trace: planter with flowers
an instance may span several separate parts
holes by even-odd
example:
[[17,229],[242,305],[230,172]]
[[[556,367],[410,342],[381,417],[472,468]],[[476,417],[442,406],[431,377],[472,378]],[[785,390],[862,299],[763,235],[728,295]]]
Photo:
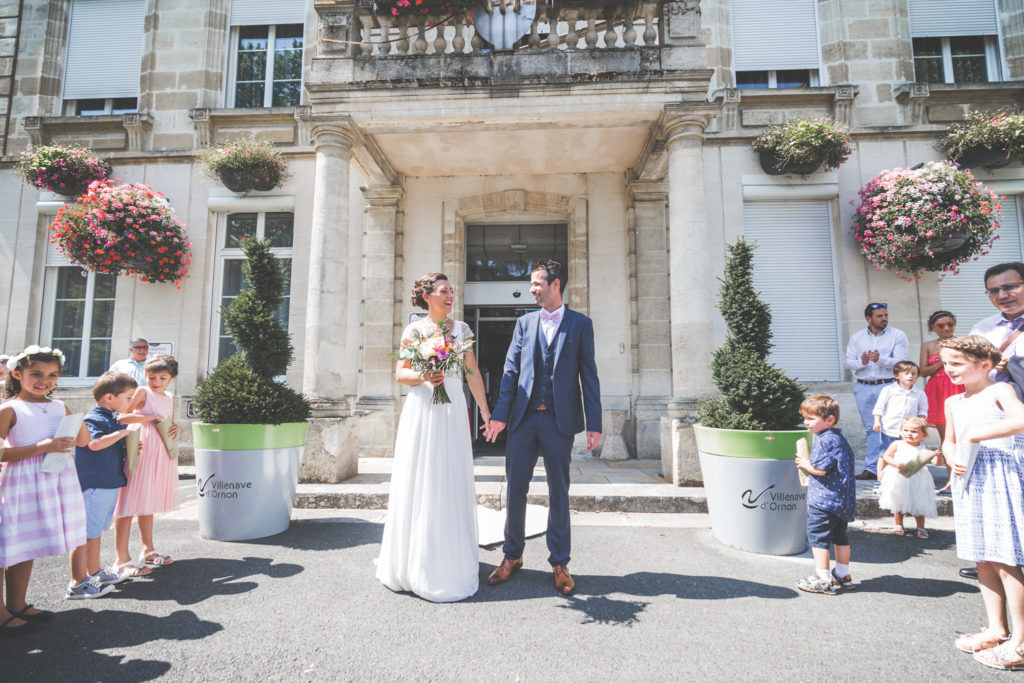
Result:
[[987,252],[996,236],[997,215],[1002,198],[981,183],[968,171],[948,162],[930,162],[918,169],[896,169],[883,171],[860,190],[861,203],[853,218],[853,233],[860,245],[861,252],[875,265],[876,270],[890,270],[907,280],[919,279],[923,271],[958,273],[961,264]]
[[794,174],[808,175],[816,171],[823,163],[826,171],[838,168],[851,154],[851,140],[847,126],[826,117],[815,119],[802,119],[771,127],[767,132],[754,139],[753,148],[759,153],[761,168],[770,175]]
[[463,11],[483,6],[484,0],[380,0],[372,3],[374,13],[380,15],[401,16],[434,15],[453,15]]
[[226,188],[233,192],[239,193],[251,190],[267,191],[282,186],[287,176],[287,164],[281,154],[269,140],[257,138],[250,133],[233,141],[212,149],[203,151],[199,156],[207,175],[222,182]]
[[1002,111],[995,113],[975,112],[963,121],[952,125],[938,143],[938,148],[951,160],[966,168],[998,168],[1007,165],[1015,160],[1024,160],[1024,114]]
[[112,171],[109,163],[88,149],[57,145],[49,145],[31,148],[21,153],[19,160],[15,166],[15,171],[28,185],[72,198],[77,198],[85,192],[92,181],[107,179]]
[[50,239],[71,262],[101,273],[137,275],[145,282],[174,282],[177,286],[185,276],[190,262],[190,245],[183,224],[176,218],[173,210],[162,194],[143,184],[115,184],[113,180],[105,179],[93,183],[77,203],[62,207],[49,227]]

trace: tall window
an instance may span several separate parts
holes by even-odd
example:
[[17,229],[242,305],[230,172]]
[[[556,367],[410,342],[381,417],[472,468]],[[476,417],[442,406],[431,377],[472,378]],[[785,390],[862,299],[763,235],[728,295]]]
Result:
[[995,0],[909,0],[909,13],[916,83],[974,83],[1000,80],[998,30]]
[[736,88],[787,88],[820,86],[820,53],[815,0],[731,0],[731,17],[733,44],[733,60]]
[[60,349],[65,353],[66,363],[61,375],[73,378],[90,378],[99,376],[109,368],[116,282],[116,276],[111,274],[98,274],[73,265],[47,268],[48,290],[54,292],[47,303],[51,345]]
[[303,47],[303,26],[299,24],[289,25],[268,25],[244,26],[237,29],[235,82],[234,89],[234,107],[241,108],[295,106],[300,103]]
[[[284,301],[275,314],[280,323],[287,329],[289,316],[294,216],[292,212],[249,212],[228,214],[225,219],[224,237],[219,253],[220,309],[227,306],[248,286],[241,272],[245,258],[242,249],[245,238],[256,237],[268,239],[274,253],[280,261],[285,274]],[[216,319],[217,338],[214,345],[216,352],[213,362],[218,362],[232,355],[239,350],[226,329],[218,308]]]
[[73,0],[70,13],[63,90],[63,114],[68,115],[90,115],[127,113],[137,111],[143,43],[145,0]]

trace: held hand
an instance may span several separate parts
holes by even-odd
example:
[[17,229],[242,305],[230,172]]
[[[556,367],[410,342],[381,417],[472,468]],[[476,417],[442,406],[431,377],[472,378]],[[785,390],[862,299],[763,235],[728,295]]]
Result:
[[954,461],[950,463],[951,467],[953,473],[960,477],[964,476],[966,473],[966,465],[958,461]]
[[506,423],[495,420],[492,418],[482,429],[484,433],[485,440],[492,443],[495,442],[501,431],[506,428]]
[[870,357],[869,352],[863,352],[861,356],[861,359],[862,365],[866,365],[870,362]]
[[423,374],[424,382],[432,385],[436,387],[444,382],[444,372],[437,370],[433,370]]
[[897,468],[899,472],[904,473],[907,471],[907,465],[903,463],[897,465]]
[[173,439],[177,439],[179,434],[178,426],[176,424],[172,424],[168,431],[168,435]]
[[934,450],[933,455],[932,464],[936,466],[943,466],[945,463],[945,458],[941,449],[941,448]]
[[872,429],[876,433],[881,431],[881,425],[879,424],[874,424],[872,428]]
[[69,453],[74,445],[75,438],[71,437],[66,437],[62,438],[51,438],[45,439],[37,444],[42,453],[57,452]]
[[878,350],[872,350],[869,355],[869,359],[873,362],[877,362],[879,359],[880,355]]
[[599,432],[591,431],[587,431],[587,448],[588,452],[592,451],[597,448],[600,443],[603,435]]

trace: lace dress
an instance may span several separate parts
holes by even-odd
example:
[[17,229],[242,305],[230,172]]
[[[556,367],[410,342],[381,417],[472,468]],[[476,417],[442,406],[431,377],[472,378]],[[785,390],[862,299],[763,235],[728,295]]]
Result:
[[[902,475],[896,466],[886,466],[882,474],[882,479],[879,488],[879,507],[898,513],[915,516],[937,517],[937,505],[933,479],[927,467],[921,469],[909,478]],[[896,441],[897,446],[894,458],[899,464],[905,464],[915,457],[923,446],[914,446],[902,441]]]
[[[410,388],[402,410],[396,438],[390,494],[380,554],[376,561],[376,577],[387,587],[396,591],[410,591],[431,602],[449,602],[463,599],[477,592],[479,577],[477,517],[470,430],[462,374],[445,377],[445,387],[452,403],[436,405],[432,403],[433,386],[427,382]],[[430,321],[422,320],[407,326],[402,339],[412,339],[415,331],[428,336],[434,325]],[[454,322],[452,336],[460,340],[472,339],[471,329],[464,322]]]
[[[992,561],[1012,566],[1024,564],[1024,434],[982,441],[965,490],[962,477],[952,476],[957,552],[960,558],[973,561]],[[982,428],[1007,419],[999,408],[991,391],[983,391],[969,397],[960,395],[949,398],[958,444],[965,430]]]

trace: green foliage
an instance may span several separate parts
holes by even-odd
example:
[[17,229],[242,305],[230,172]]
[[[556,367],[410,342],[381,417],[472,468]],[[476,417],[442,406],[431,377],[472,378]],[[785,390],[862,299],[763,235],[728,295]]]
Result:
[[217,180],[222,172],[227,172],[248,188],[253,188],[258,183],[263,182],[271,186],[259,188],[281,187],[288,176],[286,162],[283,156],[269,140],[257,138],[251,134],[246,134],[233,141],[214,148],[205,150],[199,154],[199,159],[203,166],[205,174]]
[[207,378],[199,384],[195,401],[196,411],[202,421],[209,423],[275,424],[307,420],[311,408],[305,397],[287,386],[274,380],[275,376],[283,374],[293,358],[293,349],[289,335],[275,317],[275,312],[283,300],[284,275],[266,240],[250,238],[243,245],[246,261],[242,268],[244,280],[248,285],[222,313],[227,328],[242,351],[220,363]]
[[728,327],[725,343],[714,353],[711,367],[713,381],[723,396],[701,401],[698,410],[698,423],[711,428],[760,430],[785,430],[795,428],[799,421],[799,406],[805,395],[802,386],[768,362],[767,356],[771,346],[771,317],[769,308],[754,289],[752,281],[752,246],[742,238],[729,247],[724,279],[720,278],[719,306]]
[[780,168],[790,163],[801,164],[812,162],[823,163],[826,171],[838,168],[852,154],[851,141],[848,126],[826,118],[796,120],[786,124],[774,126],[754,140],[753,147],[757,152],[772,152],[778,156]]
[[984,148],[1002,153],[1005,157],[1024,161],[1024,114],[1002,110],[994,113],[988,112],[974,112],[963,121],[954,123],[939,141],[937,147],[953,161],[958,161],[967,152],[975,148]]

